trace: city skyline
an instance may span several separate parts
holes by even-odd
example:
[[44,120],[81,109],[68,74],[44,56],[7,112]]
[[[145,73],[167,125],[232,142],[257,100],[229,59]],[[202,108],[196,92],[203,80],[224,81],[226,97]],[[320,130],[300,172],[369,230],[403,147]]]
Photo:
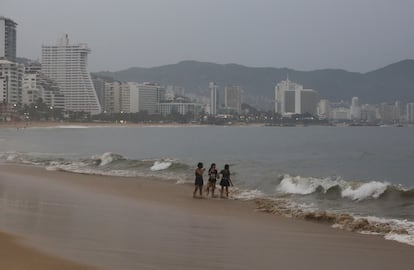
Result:
[[19,24],[17,56],[39,59],[41,45],[55,43],[56,37],[68,33],[75,42],[87,42],[93,50],[90,61],[91,71],[120,70],[134,66],[149,67],[175,63],[184,60],[193,60],[220,63],[234,63],[255,67],[286,67],[298,70],[311,70],[325,68],[337,68],[359,72],[370,71],[400,60],[414,58],[414,38],[411,27],[414,19],[409,15],[414,8],[414,2],[401,0],[397,1],[329,1],[264,1],[255,2],[245,1],[201,1],[196,3],[187,0],[165,1],[89,1],[91,9],[78,9],[75,1],[61,2],[46,0],[33,2],[23,0],[11,1],[7,0],[2,3],[2,15],[13,19]]

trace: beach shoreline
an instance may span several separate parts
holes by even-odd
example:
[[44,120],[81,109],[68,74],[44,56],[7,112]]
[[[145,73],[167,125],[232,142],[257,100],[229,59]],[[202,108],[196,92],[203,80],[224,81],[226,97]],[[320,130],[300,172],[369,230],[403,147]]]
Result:
[[[136,244],[147,248],[136,256],[138,260],[155,265],[152,269],[193,269],[250,269],[254,266],[258,269],[273,269],[278,266],[284,269],[330,269],[334,266],[338,269],[348,269],[353,267],[359,269],[389,269],[393,267],[399,269],[411,269],[414,260],[410,254],[414,251],[414,247],[392,241],[388,241],[379,236],[368,236],[331,228],[329,225],[284,217],[256,211],[254,201],[244,201],[206,198],[201,200],[192,198],[193,186],[189,184],[179,185],[166,181],[150,178],[129,178],[79,174],[57,171],[47,171],[43,168],[21,165],[0,165],[0,182],[3,188],[2,192],[7,195],[7,180],[14,185],[31,185],[41,190],[55,186],[69,196],[97,196],[97,200],[120,200],[128,205],[139,206],[137,211],[165,213],[165,217],[161,215],[145,217],[147,222],[155,227],[164,222],[172,224],[167,227],[158,227],[156,232],[145,226],[139,227],[138,231],[142,232],[142,244]],[[20,235],[16,232],[0,226],[0,231],[17,235],[29,243],[35,253],[37,249],[52,255],[43,255],[52,260],[56,256],[71,260],[77,260],[60,251],[56,246],[43,247],[24,232]],[[201,253],[182,249],[190,254],[173,249],[194,245],[194,239],[187,243],[184,239],[194,237],[194,232],[204,239],[197,247]],[[207,227],[206,221],[223,230],[229,230],[229,235],[222,235],[226,242],[208,242],[211,238],[215,239],[220,232]],[[78,262],[110,269],[118,269],[112,265],[103,265],[95,258],[86,256]],[[158,238],[158,234],[173,235],[181,242],[166,242],[165,238]],[[5,241],[1,247],[8,250],[16,248],[15,242]],[[218,257],[217,250],[221,250],[223,256],[217,263],[209,264],[209,259]],[[189,218],[198,226],[189,228],[186,222],[182,223],[185,218]],[[189,257],[203,254],[200,261],[191,261]],[[0,268],[9,269],[5,263],[0,259]],[[17,243],[18,250],[28,248]],[[355,260],[348,264],[339,264],[347,260]],[[165,253],[158,249],[164,245]],[[172,251],[168,248],[169,243],[173,246]],[[21,266],[14,269],[29,269]],[[68,269],[90,269],[73,267]],[[298,253],[303,260],[297,260]],[[255,262],[252,258],[262,258]],[[152,256],[160,259],[147,259]],[[23,258],[30,257],[24,253]],[[80,225],[77,230],[84,229]],[[46,237],[53,237],[46,233]],[[170,254],[176,252],[175,256]]]
[[[64,127],[150,127],[157,126],[168,127],[172,126],[177,127],[207,126],[209,126],[205,124],[183,123],[178,123],[174,122],[170,123],[161,123],[157,122],[147,123],[140,123],[126,122],[122,123],[116,122],[77,122],[55,121],[14,121],[10,122],[0,122],[0,129],[5,128],[19,128],[17,129],[26,128],[41,128]],[[230,126],[245,126],[262,127],[267,126],[263,123],[234,123]]]

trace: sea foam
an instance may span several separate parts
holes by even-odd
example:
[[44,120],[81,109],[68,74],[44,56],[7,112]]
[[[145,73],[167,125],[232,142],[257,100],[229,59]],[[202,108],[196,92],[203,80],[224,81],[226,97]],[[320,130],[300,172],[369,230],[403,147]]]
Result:
[[153,171],[158,171],[168,169],[172,164],[172,162],[170,161],[155,161],[153,165],[154,166],[151,166],[150,170]]
[[347,198],[349,198],[353,200],[363,200],[369,198],[371,198],[378,199],[381,194],[383,194],[389,185],[388,183],[373,181],[371,182],[365,183],[355,188],[349,187],[345,188],[341,193],[342,197]]
[[[357,201],[369,199],[377,199],[391,187],[391,184],[387,182],[372,181],[370,182],[346,181],[339,179],[306,177],[285,175],[284,174],[283,178],[276,188],[276,191],[283,194],[289,194],[306,195],[318,192],[326,193],[335,187],[339,188],[341,197]],[[403,190],[399,187],[393,186],[393,188],[402,192]]]

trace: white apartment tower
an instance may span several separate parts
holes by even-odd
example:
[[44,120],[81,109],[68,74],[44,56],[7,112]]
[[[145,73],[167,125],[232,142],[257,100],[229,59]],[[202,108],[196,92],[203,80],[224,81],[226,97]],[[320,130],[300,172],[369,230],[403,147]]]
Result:
[[232,86],[227,86],[225,87],[224,100],[225,108],[236,112],[240,114],[241,113],[242,97],[243,90],[240,86],[230,85]]
[[16,59],[16,29],[17,23],[10,19],[0,16],[0,59],[6,59],[14,62]]
[[414,123],[414,103],[407,103],[406,107],[407,121],[407,122],[412,123]]
[[0,101],[4,103],[17,104],[21,102],[22,96],[22,82],[23,78],[24,66],[20,64],[3,59],[0,59],[0,84],[1,82],[0,91]]
[[329,101],[330,100],[325,99],[321,99],[319,102],[317,111],[319,118],[324,119],[328,119],[330,115],[331,109],[331,105]]
[[210,93],[210,114],[212,115],[216,115],[217,113],[218,95],[218,86],[215,82],[211,82],[209,83]]
[[300,114],[307,113],[316,114],[319,100],[319,96],[317,92],[311,89],[304,89],[302,85],[292,82],[288,79],[278,83],[275,87],[275,112],[283,115],[296,114]]
[[86,44],[71,45],[69,42],[68,35],[64,36],[58,44],[53,46],[42,46],[42,73],[56,81],[64,96],[65,106],[65,110],[71,111],[86,112],[93,114],[99,114],[101,111],[101,107],[91,78],[87,68],[87,56],[90,50]]
[[359,99],[358,97],[353,97],[351,101],[350,113],[351,119],[356,120],[360,120],[361,118],[361,108],[360,104]]
[[158,104],[165,99],[165,89],[156,83],[142,83],[128,82],[129,90],[129,104],[127,105],[130,113],[143,112],[145,111],[149,114],[159,114],[159,109]]

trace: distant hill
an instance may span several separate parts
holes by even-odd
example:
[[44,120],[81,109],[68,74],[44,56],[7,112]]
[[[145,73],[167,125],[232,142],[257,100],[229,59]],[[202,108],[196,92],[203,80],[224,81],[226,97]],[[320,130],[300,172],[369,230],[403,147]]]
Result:
[[115,72],[99,72],[94,75],[110,77],[121,81],[150,82],[158,82],[163,85],[173,85],[185,88],[187,92],[194,92],[199,93],[207,91],[209,82],[214,81],[223,86],[230,84],[241,85],[245,90],[246,94],[253,96],[261,96],[274,99],[274,88],[277,83],[285,79],[288,75],[291,80],[302,84],[305,88],[316,89],[320,94],[321,98],[326,98],[330,100],[350,100],[352,96],[359,96],[362,102],[373,103],[400,100],[406,101],[414,99],[414,60],[405,60],[368,73],[359,73],[336,69],[328,69],[309,71],[300,71],[284,68],[256,68],[233,64],[220,64],[192,61],[185,61],[175,64],[149,68],[143,68],[135,67]]
[[[230,84],[242,85],[247,95],[274,98],[274,87],[277,82],[286,79],[287,74],[291,80],[301,84],[305,87],[317,90],[322,98],[333,100],[350,100],[352,96],[358,96],[362,101],[367,103],[390,102],[397,100],[408,101],[414,101],[414,60],[404,60],[379,69],[365,73],[350,72],[337,69],[327,69],[311,71],[300,71],[284,68],[256,68],[233,64],[220,64],[192,61],[185,61],[175,64],[149,68],[141,68],[137,67],[115,72],[100,72],[92,74],[107,80],[133,81],[140,82],[158,82],[164,85],[173,85],[185,88],[188,93],[202,93],[207,91],[209,82],[214,81],[223,86]],[[16,61],[24,65],[34,60],[19,57]]]

